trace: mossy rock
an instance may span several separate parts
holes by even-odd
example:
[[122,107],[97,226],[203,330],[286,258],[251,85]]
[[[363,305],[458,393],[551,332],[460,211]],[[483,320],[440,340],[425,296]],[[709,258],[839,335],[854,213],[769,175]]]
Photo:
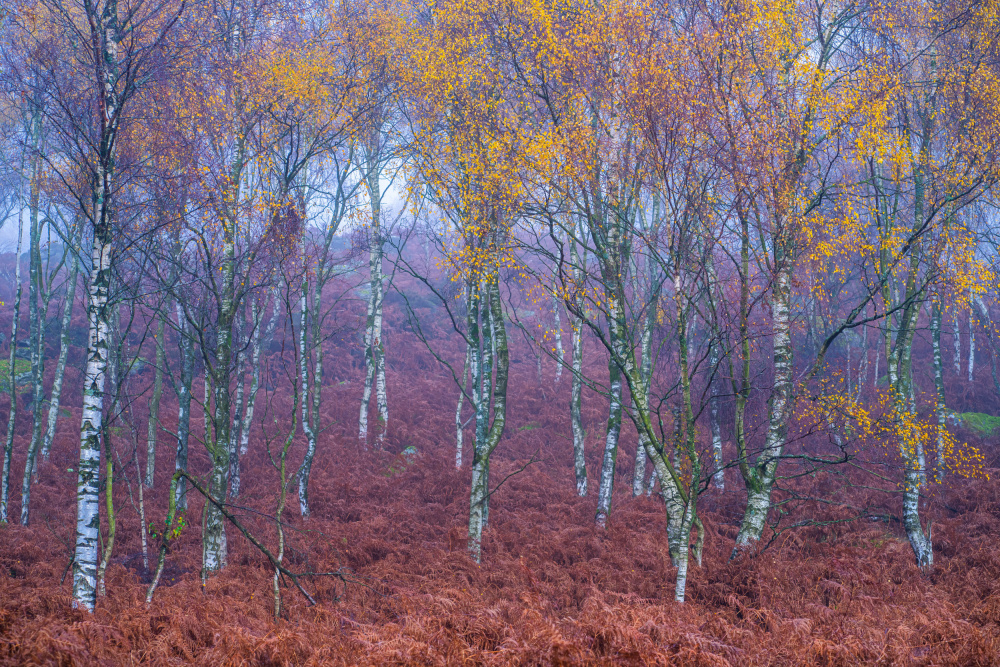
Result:
[[995,416],[983,413],[968,412],[970,413],[960,413],[958,416],[966,427],[974,431],[983,436],[989,436],[1000,432],[1000,416]]

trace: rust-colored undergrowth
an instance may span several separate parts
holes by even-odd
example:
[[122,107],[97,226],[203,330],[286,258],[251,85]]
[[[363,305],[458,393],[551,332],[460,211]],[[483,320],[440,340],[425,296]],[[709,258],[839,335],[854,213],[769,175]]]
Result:
[[[933,572],[920,573],[897,520],[873,518],[786,531],[759,555],[729,562],[744,498],[733,469],[725,493],[710,489],[699,502],[707,529],[704,564],[692,567],[686,604],[673,603],[674,572],[668,557],[662,503],[654,497],[630,498],[633,433],[623,443],[611,522],[607,531],[593,528],[594,499],[575,496],[568,418],[569,374],[554,384],[551,364],[539,381],[532,358],[513,365],[511,423],[495,457],[493,484],[537,458],[505,482],[493,497],[482,565],[475,565],[465,553],[469,471],[454,468],[454,383],[401,331],[390,349],[391,422],[385,449],[363,449],[354,436],[360,388],[350,355],[332,352],[324,399],[324,424],[311,487],[313,518],[304,523],[291,500],[288,563],[294,571],[345,571],[350,583],[325,578],[308,582],[320,604],[309,608],[292,587],[284,588],[285,618],[274,622],[270,572],[263,558],[230,528],[229,566],[202,589],[199,576],[200,499],[193,499],[189,527],[169,555],[167,572],[150,609],[143,604],[148,574],[142,566],[134,471],[115,488],[120,523],[107,589],[94,615],[71,610],[70,579],[59,583],[69,561],[73,525],[77,411],[61,420],[52,459],[41,466],[31,527],[0,526],[0,664],[394,665],[468,665],[679,664],[702,665],[990,665],[1000,663],[1000,512],[997,481],[949,478],[928,502],[937,558]],[[267,460],[264,432],[256,429],[243,467],[243,493],[235,503],[265,514],[274,506],[277,477]],[[162,523],[172,458],[170,437],[164,435],[155,488],[146,495],[150,519]],[[886,515],[898,515],[898,498],[831,482],[823,493],[849,495],[853,505],[884,506]],[[586,407],[590,471],[597,472],[604,401],[590,394]],[[238,515],[270,545],[276,533],[267,518],[245,508]],[[208,466],[203,446],[192,441],[191,470],[204,474]],[[288,399],[278,392],[265,414],[288,416]],[[174,429],[175,403],[163,400],[164,428]],[[819,518],[839,518],[821,505],[805,507]],[[411,445],[418,451],[410,460],[398,454]],[[18,517],[19,501],[14,493],[11,516]]]

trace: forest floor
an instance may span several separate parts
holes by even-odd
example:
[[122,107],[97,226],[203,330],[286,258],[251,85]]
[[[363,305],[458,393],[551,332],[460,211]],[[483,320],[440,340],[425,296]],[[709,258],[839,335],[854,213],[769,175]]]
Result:
[[[512,393],[512,421],[494,459],[493,486],[506,478],[493,497],[480,566],[465,553],[469,467],[454,468],[454,394],[439,374],[424,382],[391,382],[392,424],[384,450],[364,450],[350,433],[357,418],[357,384],[334,381],[324,396],[326,422],[310,489],[313,517],[303,523],[290,496],[288,567],[296,571],[338,571],[346,577],[306,581],[319,603],[309,607],[293,587],[283,588],[284,618],[273,620],[272,571],[248,542],[230,528],[228,567],[202,585],[199,574],[201,501],[192,497],[191,524],[168,555],[168,569],[149,609],[143,604],[149,575],[142,565],[136,487],[122,478],[117,485],[118,532],[106,590],[93,615],[71,609],[71,576],[66,576],[73,535],[77,411],[61,420],[52,459],[42,465],[31,526],[0,525],[0,664],[107,665],[577,665],[1000,665],[1000,470],[990,480],[949,477],[930,501],[936,564],[931,572],[919,571],[898,521],[869,519],[787,530],[756,556],[729,560],[745,497],[732,470],[726,491],[708,490],[699,503],[707,529],[703,564],[692,567],[685,604],[674,603],[674,569],[669,562],[662,502],[654,497],[631,498],[631,446],[623,443],[611,522],[606,531],[593,527],[594,499],[575,495],[566,404],[568,378],[549,391],[538,388],[533,364],[516,365],[512,387],[536,387]],[[267,544],[275,544],[275,527],[263,516],[274,508],[277,479],[265,452],[266,437],[257,435],[243,463],[243,488],[237,513]],[[173,456],[163,455],[146,507],[150,521],[162,523]],[[601,400],[588,401],[588,463],[592,474],[598,470]],[[208,470],[203,446],[192,441],[192,470]],[[290,407],[273,398],[264,414],[287,415]],[[883,511],[898,516],[898,497],[888,497]],[[10,514],[19,516],[19,494],[14,493]],[[412,445],[416,455],[399,454]]]

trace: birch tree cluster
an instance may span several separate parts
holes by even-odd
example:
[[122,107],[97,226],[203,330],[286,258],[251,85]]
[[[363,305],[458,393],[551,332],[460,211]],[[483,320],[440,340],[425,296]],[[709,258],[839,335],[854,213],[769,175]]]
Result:
[[[573,450],[567,484],[592,501],[596,527],[614,522],[615,480],[661,502],[678,602],[684,602],[689,567],[700,565],[705,532],[698,501],[715,495],[739,493],[743,509],[731,557],[749,558],[782,531],[809,524],[802,499],[850,505],[801,482],[827,470],[860,470],[898,494],[898,517],[920,568],[935,565],[928,495],[950,475],[985,475],[981,452],[959,438],[968,405],[998,405],[996,165],[1000,156],[1000,7],[989,1],[614,0],[600,4],[575,0],[278,2],[161,0],[25,0],[0,7],[3,137],[0,170],[4,240],[14,267],[1,297],[10,315],[0,385],[7,411],[0,499],[0,521],[33,522],[31,493],[69,419],[78,452],[72,568],[74,605],[92,611],[103,591],[123,486],[141,518],[143,552],[152,598],[170,548],[188,523],[201,530],[203,581],[227,566],[230,539],[248,539],[274,569],[275,616],[281,616],[281,581],[310,594],[284,556],[286,524],[310,519],[310,472],[339,463],[324,446],[337,433],[360,450],[405,451],[389,417],[409,408],[393,402],[386,307],[395,308],[454,384],[454,430],[437,435],[457,468],[469,469],[468,552],[481,562],[492,496],[502,483],[489,466],[508,429],[514,363],[536,363],[539,386],[562,403],[569,438],[549,445]],[[237,517],[244,457],[261,454],[280,480],[269,516],[278,538],[267,545]],[[355,422],[336,432],[324,406],[330,354],[357,356]],[[419,301],[431,302],[448,341],[433,336]],[[597,402],[606,417],[600,425],[584,423],[582,404]],[[192,447],[205,448],[209,469],[189,467]],[[167,516],[145,496],[167,490]],[[278,391],[291,396],[283,415],[270,406]],[[349,329],[351,350],[333,340]],[[343,304],[359,300],[360,318]]]

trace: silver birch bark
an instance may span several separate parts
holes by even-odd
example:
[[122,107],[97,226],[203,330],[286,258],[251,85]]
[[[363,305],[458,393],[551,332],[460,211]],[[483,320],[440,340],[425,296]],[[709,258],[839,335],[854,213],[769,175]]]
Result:
[[563,369],[564,351],[562,340],[562,328],[560,310],[562,306],[560,299],[553,295],[554,331],[555,352],[557,359],[554,382],[558,384],[561,379]]
[[[721,491],[725,488],[724,466],[723,462],[721,428],[719,417],[720,401],[716,384],[713,380],[710,387],[709,414],[714,470],[712,481],[715,488]],[[714,340],[711,344],[710,359],[710,368],[714,369],[719,365],[718,344]]]
[[463,456],[464,424],[462,418],[462,412],[465,399],[465,386],[466,378],[469,372],[469,368],[471,356],[471,347],[467,345],[466,354],[461,377],[462,385],[459,390],[459,395],[457,403],[455,419],[456,433],[456,453],[455,462],[456,468],[462,468]]
[[[112,254],[112,232],[109,216],[104,216],[100,226],[95,225],[87,312],[90,331],[85,374],[81,426],[81,440],[77,487],[77,509],[76,542],[74,562],[74,606],[93,611],[96,599],[99,517],[99,466],[101,457],[100,436],[103,424],[103,401],[108,359],[109,313],[108,297],[110,289]],[[103,194],[110,190],[108,173],[99,168]]]
[[[968,321],[969,335],[969,346],[967,370],[967,378],[970,385],[974,380],[974,375],[976,348],[975,331],[975,318],[974,309],[970,304]],[[970,293],[970,302],[975,297]]]
[[60,405],[62,389],[70,344],[70,330],[79,270],[79,263],[74,253],[71,252],[71,261],[70,274],[66,284],[66,290],[60,322],[60,350],[55,371],[51,394],[45,434],[43,440],[41,453],[44,461],[48,459],[52,443],[55,435]]
[[[658,306],[658,300],[654,296],[647,305],[647,310],[644,320],[641,341],[641,354],[640,371],[645,383],[649,385],[652,375],[652,331],[655,319],[655,313]],[[636,452],[632,491],[633,497],[641,496],[645,488],[646,460],[646,440],[649,436],[641,429],[638,433],[638,443]],[[649,411],[648,394],[640,400],[643,402],[638,409]]]
[[[933,551],[929,529],[925,532],[921,522],[919,504],[922,487],[926,484],[926,463],[923,440],[915,425],[916,415],[912,368],[912,346],[919,313],[923,302],[917,275],[920,267],[922,244],[917,242],[910,251],[910,261],[904,287],[905,305],[899,319],[899,328],[891,353],[887,355],[889,379],[892,392],[901,459],[904,465],[903,524],[918,565],[923,569],[933,566]],[[932,104],[933,90],[924,92],[924,117],[922,121],[918,158],[913,162],[914,210],[913,232],[915,236],[925,221],[926,174],[930,161],[932,126],[932,115],[929,111]]]
[[45,319],[51,294],[43,295],[43,284],[41,250],[41,225],[39,217],[41,165],[39,151],[41,147],[41,123],[40,110],[33,109],[33,142],[32,171],[29,200],[29,343],[32,383],[32,427],[22,483],[21,525],[28,526],[30,514],[30,495],[32,479],[36,466],[36,458],[42,436],[42,411],[44,399],[44,367]]
[[[187,471],[189,445],[193,381],[194,377],[194,345],[188,330],[188,324],[180,300],[176,300],[175,305],[177,321],[180,367],[180,371],[176,387],[178,403],[178,423],[175,465],[175,471]],[[175,498],[176,508],[183,513],[187,510],[187,481],[183,477],[178,479],[175,488]]]
[[[304,275],[300,303],[300,327],[299,354],[301,391],[302,428],[307,440],[307,448],[297,474],[298,490],[301,517],[306,518],[310,516],[308,488],[311,471],[317,447],[318,425],[322,385],[323,351],[320,323],[320,317],[322,290],[322,281],[319,275],[325,275],[325,267],[320,267],[315,281],[312,307],[313,311],[310,319],[308,298],[309,284],[307,279],[308,271]],[[313,361],[312,375],[310,384],[309,361]],[[308,346],[306,342],[311,338]]]
[[19,212],[18,217],[18,237],[15,254],[15,294],[12,312],[12,319],[9,343],[7,388],[10,400],[7,429],[4,447],[4,457],[2,473],[0,480],[0,523],[8,523],[8,507],[10,491],[10,475],[13,450],[15,423],[17,411],[16,370],[16,357],[22,290],[20,260],[23,234],[22,225]]
[[163,374],[165,362],[165,354],[164,341],[166,313],[161,311],[158,316],[157,328],[154,339],[155,351],[155,363],[153,392],[150,400],[149,417],[147,428],[147,453],[145,475],[143,482],[146,487],[152,488],[154,480],[156,455],[156,443],[159,426],[159,412],[163,383]]
[[771,493],[776,477],[777,468],[787,437],[788,425],[792,408],[792,353],[790,304],[792,260],[788,240],[777,238],[775,252],[775,277],[771,292],[774,384],[768,407],[768,429],[764,448],[752,467],[746,467],[749,474],[745,476],[748,496],[747,505],[734,548],[734,555],[759,540],[771,506]]
[[118,0],[106,0],[100,16],[93,5],[86,6],[97,71],[97,83],[101,88],[100,141],[94,167],[93,242],[87,311],[90,333],[87,349],[87,366],[84,372],[83,407],[80,423],[80,461],[77,473],[76,547],[73,562],[73,606],[93,612],[97,593],[97,539],[100,526],[100,507],[98,503],[101,454],[100,438],[104,412],[104,386],[109,354],[108,339],[110,316],[108,299],[111,291],[111,268],[114,236],[113,223],[114,210],[112,195],[115,178],[115,143],[117,138],[119,101],[115,88],[118,71]]
[[[586,497],[588,490],[588,481],[585,457],[585,432],[583,427],[581,406],[582,394],[582,358],[583,354],[582,343],[582,318],[570,313],[570,321],[572,336],[572,376],[570,408],[573,439],[574,463],[577,493],[581,497]],[[583,289],[583,269],[575,237],[570,243],[570,251],[574,288],[578,291]],[[577,308],[582,308],[582,300],[575,296]]]
[[370,287],[365,339],[366,376],[359,422],[359,439],[367,442],[368,418],[372,389],[374,384],[379,422],[376,443],[378,447],[382,446],[388,422],[388,409],[385,380],[385,354],[382,336],[383,316],[383,297],[384,293],[383,274],[384,239],[381,216],[382,187],[380,181],[382,171],[380,162],[383,158],[379,153],[380,130],[376,129],[367,149],[367,173],[364,180],[369,196],[372,220],[369,263],[370,277]]
[[245,375],[245,350],[241,348],[236,355],[235,369],[236,377],[236,390],[234,403],[237,409],[233,411],[228,442],[229,468],[229,497],[234,499],[239,497],[241,486],[241,473],[239,447],[241,437],[240,430],[242,423],[240,409],[243,405],[244,401]]
[[[212,462],[212,468],[209,480],[209,494],[221,502],[226,496],[229,467],[229,434],[231,418],[230,377],[232,358],[233,321],[235,314],[234,290],[235,272],[235,257],[234,231],[231,225],[225,234],[223,246],[222,284],[220,294],[220,314],[216,339],[216,355],[211,375],[213,407],[209,418],[210,406],[205,404],[206,422],[211,422],[212,437],[206,439],[206,446]],[[203,568],[206,574],[225,568],[227,557],[227,540],[225,520],[219,508],[210,502],[206,504],[203,532]]]
[[[595,522],[600,527],[606,527],[608,516],[610,512],[622,414],[622,387],[620,370],[613,360],[609,365],[610,384],[609,389],[609,413],[598,493],[598,504]],[[613,337],[612,345],[620,344]]]
[[941,324],[942,316],[940,300],[934,299],[931,305],[932,310],[930,323],[932,344],[933,362],[933,371],[936,397],[935,410],[937,425],[935,456],[936,460],[936,480],[941,483],[946,473],[944,434],[947,412],[943,379],[943,367],[941,349]]
[[[505,428],[509,357],[507,337],[497,275],[486,277],[486,305],[483,323],[488,325],[490,340],[483,340],[485,350],[495,347],[496,375],[494,380],[491,371],[489,383],[492,387],[493,419],[481,440],[477,437],[472,467],[472,480],[470,492],[469,549],[473,558],[477,563],[481,561],[483,529],[488,520],[489,484],[489,458],[499,442]],[[486,396],[482,396],[479,404],[488,406],[490,402]],[[478,297],[478,287],[469,294]],[[485,380],[487,373],[484,364],[483,375]],[[472,325],[472,314],[468,319]],[[481,430],[477,422],[477,433]],[[473,340],[478,340],[478,332]],[[475,310],[478,317],[478,306]],[[487,408],[486,417],[490,414]]]
[[[595,520],[596,526],[605,527],[610,513],[622,414],[622,380],[619,359],[624,356],[624,349],[626,342],[624,287],[628,265],[627,254],[624,250],[623,233],[621,222],[604,220],[592,220],[591,224],[598,234],[603,234],[601,270],[608,307],[608,334],[611,351],[609,358],[609,409]],[[607,224],[607,230],[600,229]]]

